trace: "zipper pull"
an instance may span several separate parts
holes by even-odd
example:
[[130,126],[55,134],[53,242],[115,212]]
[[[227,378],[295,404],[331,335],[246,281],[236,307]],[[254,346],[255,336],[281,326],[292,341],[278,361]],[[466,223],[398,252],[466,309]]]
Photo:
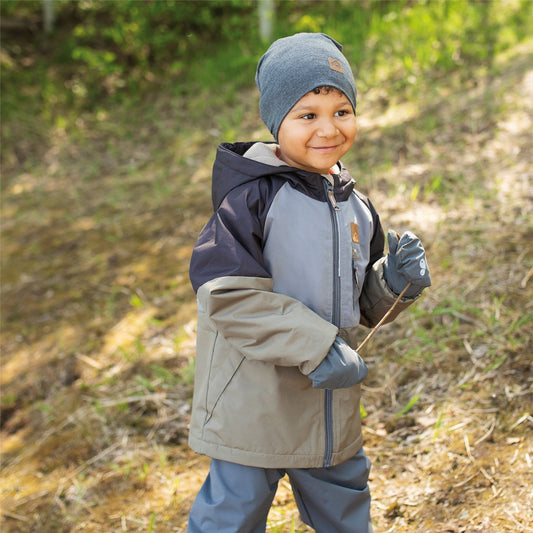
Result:
[[329,183],[328,186],[328,198],[330,203],[334,209],[335,211],[339,211],[340,207],[337,202],[335,198],[333,189]]

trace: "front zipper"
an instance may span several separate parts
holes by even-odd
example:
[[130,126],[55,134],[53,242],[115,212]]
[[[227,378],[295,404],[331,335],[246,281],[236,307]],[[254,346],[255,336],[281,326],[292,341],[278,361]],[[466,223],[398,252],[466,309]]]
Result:
[[[325,179],[325,188],[330,214],[332,225],[333,247],[333,300],[332,323],[339,328],[340,326],[340,303],[341,275],[340,246],[340,234],[338,214],[341,209],[336,200],[334,194],[333,186],[329,180]],[[334,445],[333,424],[333,390],[326,388],[324,400],[325,438],[325,449],[324,454],[323,467],[327,467],[331,466]]]

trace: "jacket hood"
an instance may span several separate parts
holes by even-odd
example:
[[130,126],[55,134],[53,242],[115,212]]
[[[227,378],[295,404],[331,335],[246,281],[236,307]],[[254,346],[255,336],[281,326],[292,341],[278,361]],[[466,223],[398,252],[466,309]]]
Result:
[[[309,172],[283,164],[277,165],[265,163],[269,158],[253,159],[245,156],[246,152],[258,143],[254,142],[240,142],[236,143],[223,143],[219,145],[213,168],[212,191],[212,201],[215,212],[227,194],[236,187],[265,176],[276,177],[289,181],[293,187],[312,197],[323,200],[326,195],[324,189],[322,174]],[[339,162],[340,173],[333,175],[335,196],[337,200],[341,201],[349,196],[354,186],[354,180]],[[274,143],[259,143],[268,146]]]

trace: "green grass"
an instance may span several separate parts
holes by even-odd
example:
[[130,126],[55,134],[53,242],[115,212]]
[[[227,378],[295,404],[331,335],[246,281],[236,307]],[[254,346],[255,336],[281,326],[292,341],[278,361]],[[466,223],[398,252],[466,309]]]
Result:
[[[122,7],[96,3],[83,9],[86,19],[69,32],[68,19],[59,24],[47,47],[47,54],[40,54],[38,38],[21,46],[6,39],[2,81],[4,89],[14,85],[23,88],[18,91],[2,90],[2,113],[8,139],[12,122],[38,136],[32,117],[41,116],[48,125],[72,135],[76,134],[81,110],[101,115],[111,106],[138,105],[146,93],[158,88],[173,92],[177,96],[196,96],[188,110],[192,117],[203,111],[209,112],[210,101],[220,95],[222,105],[236,107],[239,89],[252,86],[256,62],[267,46],[258,39],[256,14],[246,2],[237,2],[247,20],[232,20],[234,35],[226,27],[218,43],[187,33],[191,47],[171,54],[160,16],[178,17],[162,1],[159,7],[147,6],[132,12],[124,2]],[[529,1],[509,0],[500,2],[405,2],[284,2],[277,5],[276,38],[299,31],[320,31],[330,34],[344,45],[344,51],[351,63],[362,92],[387,80],[394,83],[398,92],[414,94],[420,90],[426,77],[428,86],[441,76],[470,66],[482,74],[492,71],[494,56],[525,38],[525,28],[533,26],[533,7]],[[117,16],[125,21],[122,29],[109,24],[95,23],[98,11],[117,10]],[[159,61],[149,65],[142,42],[149,34],[149,23],[154,23],[154,34],[150,36],[152,52]],[[225,125],[225,132],[231,139],[240,120],[235,116],[233,125]],[[216,15],[207,12],[203,25],[216,24]],[[13,3],[8,3],[9,15],[17,14]],[[143,69],[151,74],[148,79],[140,80]],[[134,70],[127,70],[126,59],[136,65]],[[209,3],[197,3],[200,9],[209,8]],[[122,81],[118,84],[109,82],[114,76]],[[26,65],[25,57],[31,58],[31,67]],[[32,3],[37,11],[40,7],[39,3]]]

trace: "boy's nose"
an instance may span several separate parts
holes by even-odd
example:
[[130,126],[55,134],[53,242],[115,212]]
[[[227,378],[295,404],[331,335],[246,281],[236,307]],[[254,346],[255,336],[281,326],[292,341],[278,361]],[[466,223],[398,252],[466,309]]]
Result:
[[331,137],[337,134],[338,130],[336,126],[332,121],[328,120],[324,120],[320,122],[319,127],[317,131],[317,134],[322,137]]

